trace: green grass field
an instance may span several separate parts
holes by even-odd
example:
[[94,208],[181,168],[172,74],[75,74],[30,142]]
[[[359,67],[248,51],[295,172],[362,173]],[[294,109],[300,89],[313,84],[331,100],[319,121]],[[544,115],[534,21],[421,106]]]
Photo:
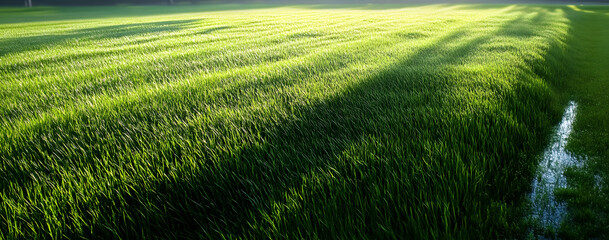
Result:
[[[173,6],[0,9],[0,238],[12,239],[69,238],[214,238],[280,238],[327,239],[382,238],[420,239],[524,237],[527,233],[525,199],[541,152],[568,99],[581,100],[581,115],[585,115],[592,124],[608,117],[606,92],[601,89],[609,82],[606,66],[609,7],[580,7],[552,5],[319,5],[297,6],[246,5]],[[609,154],[586,149],[595,136],[586,135],[586,128],[600,131],[608,147],[609,126],[591,126],[577,119],[574,148],[605,162]],[[565,229],[563,235],[587,232],[596,237],[600,233],[583,229]],[[581,190],[565,188],[565,195]]]

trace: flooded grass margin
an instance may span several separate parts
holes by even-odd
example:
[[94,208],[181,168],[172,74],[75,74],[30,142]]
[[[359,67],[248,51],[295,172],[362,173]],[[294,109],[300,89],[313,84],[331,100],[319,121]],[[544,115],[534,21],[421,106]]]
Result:
[[[532,190],[530,195],[531,209],[531,218],[534,225],[548,235],[553,235],[553,238],[557,238],[557,231],[567,212],[566,203],[557,200],[554,194],[556,189],[567,187],[567,180],[564,174],[568,167],[581,166],[583,161],[582,158],[573,154],[566,149],[569,137],[573,129],[573,125],[577,112],[577,103],[571,100],[565,110],[561,122],[555,129],[549,145],[544,151],[532,184]],[[546,239],[542,236],[537,236],[536,239]]]

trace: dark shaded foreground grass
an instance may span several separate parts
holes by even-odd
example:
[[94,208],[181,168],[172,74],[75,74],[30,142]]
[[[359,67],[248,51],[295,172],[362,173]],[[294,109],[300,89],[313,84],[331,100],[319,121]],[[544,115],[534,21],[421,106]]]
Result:
[[525,235],[526,226],[521,225],[523,197],[529,189],[536,157],[552,125],[560,119],[562,99],[558,93],[567,83],[562,73],[567,39],[575,21],[572,8],[560,6],[509,6],[437,5],[377,10],[292,8],[187,12],[145,17],[108,18],[102,10],[97,16],[86,10],[84,20],[77,17],[48,22],[1,24],[4,34],[0,48],[0,104],[1,212],[0,236],[7,238],[201,238],[498,238]]

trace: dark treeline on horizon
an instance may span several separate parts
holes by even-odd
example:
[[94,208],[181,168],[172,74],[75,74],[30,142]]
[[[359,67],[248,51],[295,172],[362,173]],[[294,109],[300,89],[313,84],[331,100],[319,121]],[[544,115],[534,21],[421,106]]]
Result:
[[[311,0],[227,0],[31,0],[34,6],[78,6],[111,5],[124,4],[139,5],[184,4],[215,3],[270,3],[279,4],[283,3],[288,4],[294,3],[299,4],[313,3],[317,4],[322,3],[427,3],[488,3],[512,3],[516,2],[521,3],[562,3],[560,2],[568,3],[583,2],[576,0]],[[27,0],[0,0],[0,6],[25,6]],[[609,2],[609,0],[584,0],[584,2]]]

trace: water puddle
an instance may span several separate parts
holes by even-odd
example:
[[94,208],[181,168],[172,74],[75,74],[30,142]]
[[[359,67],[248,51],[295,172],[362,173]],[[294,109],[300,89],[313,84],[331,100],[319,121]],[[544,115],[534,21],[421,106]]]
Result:
[[[566,207],[565,203],[557,202],[554,197],[554,189],[559,188],[566,187],[566,178],[563,173],[567,167],[576,166],[580,166],[581,163],[575,155],[573,155],[565,149],[569,136],[572,130],[572,126],[576,115],[577,104],[571,100],[566,108],[562,119],[553,136],[549,146],[545,150],[537,171],[536,176],[532,184],[532,192],[530,197],[532,208],[531,216],[534,222],[541,228],[555,232],[560,225],[566,213]],[[541,236],[537,236],[538,239],[545,239]],[[556,233],[553,237],[556,238]]]

